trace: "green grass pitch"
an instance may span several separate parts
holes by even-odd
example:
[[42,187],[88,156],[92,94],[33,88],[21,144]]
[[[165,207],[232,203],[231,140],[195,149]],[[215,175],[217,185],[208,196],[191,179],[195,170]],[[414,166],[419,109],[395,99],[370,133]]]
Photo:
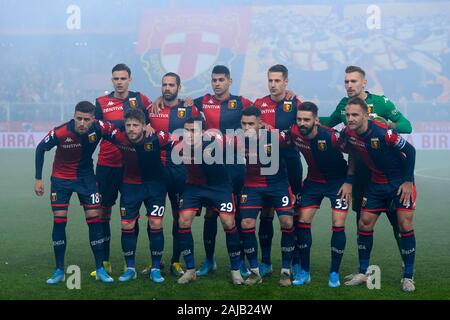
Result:
[[[52,216],[49,203],[50,169],[54,152],[47,153],[44,174],[45,194],[42,198],[35,196],[33,189],[34,177],[34,150],[0,150],[0,204],[0,299],[146,299],[197,299],[225,300],[260,299],[313,299],[345,299],[349,300],[366,299],[450,299],[450,235],[450,151],[418,152],[416,164],[416,180],[418,196],[415,224],[417,247],[415,276],[417,291],[411,294],[403,293],[400,288],[401,260],[387,219],[383,214],[376,227],[371,263],[381,267],[381,290],[370,290],[364,287],[329,289],[327,285],[330,256],[330,213],[328,200],[324,201],[313,224],[312,271],[312,282],[309,286],[284,288],[279,287],[278,280],[280,265],[279,232],[275,232],[272,253],[274,273],[260,285],[252,287],[233,286],[230,281],[229,266],[223,231],[219,229],[216,250],[218,268],[216,272],[191,284],[183,286],[177,285],[176,278],[168,274],[168,269],[164,270],[166,281],[159,285],[155,284],[146,276],[139,274],[138,279],[130,283],[105,285],[88,277],[93,268],[93,258],[88,242],[88,230],[76,195],[72,197],[67,230],[68,245],[66,255],[66,266],[74,264],[81,268],[81,290],[70,290],[63,284],[48,286],[45,281],[55,268],[51,240]],[[341,268],[341,277],[356,270],[357,263],[355,213],[351,213],[347,221],[347,245]],[[112,238],[111,259],[113,266],[113,277],[117,280],[122,264],[120,241],[119,210],[116,204],[112,220]],[[143,224],[145,220],[141,218],[141,231],[137,252],[137,267],[140,271],[149,261],[148,239]],[[203,217],[196,217],[193,228],[197,266],[201,263],[204,255],[202,236]],[[169,207],[165,219],[165,248],[164,261],[169,262],[171,251],[171,226],[172,220]],[[277,222],[274,229],[279,229]]]

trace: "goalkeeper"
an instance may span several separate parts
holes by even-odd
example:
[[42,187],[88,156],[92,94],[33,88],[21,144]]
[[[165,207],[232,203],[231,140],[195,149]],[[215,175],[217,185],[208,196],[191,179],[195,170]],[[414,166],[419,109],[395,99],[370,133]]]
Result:
[[[346,123],[345,108],[349,99],[353,97],[359,97],[367,102],[370,119],[383,122],[387,124],[389,128],[393,129],[398,133],[412,133],[412,128],[411,123],[407,120],[389,99],[384,96],[376,95],[364,90],[367,83],[364,70],[356,66],[348,66],[345,70],[345,87],[348,97],[343,97],[330,117],[320,117],[320,123],[326,126],[333,127],[341,123]],[[370,172],[361,159],[355,158],[356,165],[355,168],[355,173],[353,185],[353,194],[352,209],[356,212],[357,224],[359,220],[364,188],[370,181]],[[398,223],[395,208],[391,206],[386,213],[392,227],[397,244],[400,251],[400,240]],[[350,281],[352,275],[345,278]]]

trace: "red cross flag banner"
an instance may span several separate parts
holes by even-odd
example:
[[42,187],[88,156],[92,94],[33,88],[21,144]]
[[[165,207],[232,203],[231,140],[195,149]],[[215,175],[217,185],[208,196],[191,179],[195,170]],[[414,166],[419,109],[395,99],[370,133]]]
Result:
[[229,66],[235,87],[239,89],[247,47],[250,28],[250,20],[251,10],[245,7],[235,8],[226,7],[221,10],[214,9],[184,10],[175,11],[159,10],[145,11],[142,17],[138,43],[136,49],[148,78],[152,86],[160,87],[162,75],[168,72],[174,72],[180,75],[184,90],[183,94],[194,97],[205,93],[210,90],[210,75],[213,67],[218,64]]

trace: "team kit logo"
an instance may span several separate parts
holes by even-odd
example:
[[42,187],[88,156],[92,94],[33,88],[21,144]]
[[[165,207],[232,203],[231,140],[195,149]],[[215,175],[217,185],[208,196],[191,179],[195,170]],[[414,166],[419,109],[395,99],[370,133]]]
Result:
[[380,142],[378,138],[371,138],[371,145],[372,149],[379,149],[380,147]]

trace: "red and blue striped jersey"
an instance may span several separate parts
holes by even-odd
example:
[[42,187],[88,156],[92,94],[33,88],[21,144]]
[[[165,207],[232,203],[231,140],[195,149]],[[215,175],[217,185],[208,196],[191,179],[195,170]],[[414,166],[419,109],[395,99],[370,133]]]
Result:
[[[244,186],[251,187],[264,187],[282,182],[288,183],[286,164],[284,158],[280,156],[280,149],[279,147],[283,141],[283,133],[279,133],[278,136],[279,142],[277,149],[272,142],[271,134],[267,134],[267,139],[262,140],[261,138],[250,140],[249,138],[245,138],[245,143],[246,173],[245,175]],[[270,175],[266,175],[262,174],[262,169],[271,167],[274,164],[272,160],[277,156],[279,163],[275,173]],[[267,161],[261,161],[261,153],[266,157],[272,157],[270,163],[263,163]]]
[[[129,96],[125,99],[114,98],[114,91],[108,95],[102,96],[96,99],[95,116],[97,120],[112,121],[117,128],[123,126],[123,117],[126,110],[136,107],[143,109],[145,115],[147,115],[147,109],[151,108],[152,103],[144,94],[137,92],[129,91]],[[103,140],[100,145],[100,150],[98,158],[98,164],[111,167],[121,167],[122,165],[121,153],[117,148],[107,140]]]
[[[195,106],[185,106],[183,101],[180,100],[178,105],[173,107],[166,106],[156,114],[152,112],[152,109],[148,109],[148,115],[150,123],[152,127],[155,131],[163,131],[168,132],[172,134],[175,130],[183,128],[185,120],[192,116],[199,116],[200,114],[198,110]],[[164,165],[174,165],[171,159],[170,155],[170,151],[166,150],[162,150],[161,155],[161,160]],[[174,142],[178,137],[173,137]]]
[[308,165],[307,179],[319,183],[325,183],[330,180],[346,178],[347,172],[347,163],[343,156],[341,145],[339,138],[339,133],[332,129],[331,128],[319,125],[317,134],[313,139],[309,140],[302,136],[297,125],[293,125],[286,136],[290,140],[303,155]]
[[261,120],[274,128],[281,130],[288,130],[292,125],[296,123],[297,108],[301,103],[301,101],[295,97],[291,100],[285,99],[279,102],[276,102],[271,99],[270,95],[268,95],[255,101],[254,105],[261,110]]
[[379,184],[384,184],[396,179],[402,179],[413,182],[414,177],[414,168],[415,158],[411,159],[404,155],[410,153],[410,149],[415,149],[402,137],[383,123],[369,120],[368,130],[360,136],[354,130],[350,130],[347,126],[343,131],[341,138],[345,145],[345,147],[359,155],[371,172],[371,182]]
[[[231,188],[231,182],[225,162],[224,137],[217,135],[210,141],[202,141],[202,144],[195,148],[187,145],[182,141],[178,142],[179,146],[188,151],[182,153],[183,163],[185,164],[187,171],[187,178],[186,183],[201,186],[222,186]],[[207,155],[213,159],[216,155],[216,151],[223,155],[219,158],[219,162],[208,162],[204,155]]]
[[162,148],[167,147],[172,143],[170,136],[167,132],[159,131],[149,137],[145,137],[140,143],[133,143],[129,140],[123,127],[112,130],[111,134],[104,136],[104,138],[114,144],[120,151],[122,155],[124,170],[123,182],[129,184],[143,184],[144,182],[155,181],[163,183],[164,179],[164,168],[161,162],[161,157],[160,153]]
[[226,129],[231,129],[235,130],[241,128],[240,122],[243,109],[253,104],[251,103],[253,102],[241,96],[231,95],[229,99],[224,101],[220,101],[210,94],[206,94],[205,96],[195,99],[194,104],[199,111],[203,112],[207,127],[206,129],[218,129],[224,134],[226,133]]
[[92,156],[103,135],[112,132],[112,124],[110,123],[95,120],[88,132],[82,135],[78,134],[75,130],[75,122],[73,119],[68,122],[51,130],[38,145],[36,151],[36,179],[41,179],[44,159],[44,153],[57,145],[52,172],[52,176],[58,178],[74,180],[80,177],[88,176],[94,174],[93,167],[93,161]]

